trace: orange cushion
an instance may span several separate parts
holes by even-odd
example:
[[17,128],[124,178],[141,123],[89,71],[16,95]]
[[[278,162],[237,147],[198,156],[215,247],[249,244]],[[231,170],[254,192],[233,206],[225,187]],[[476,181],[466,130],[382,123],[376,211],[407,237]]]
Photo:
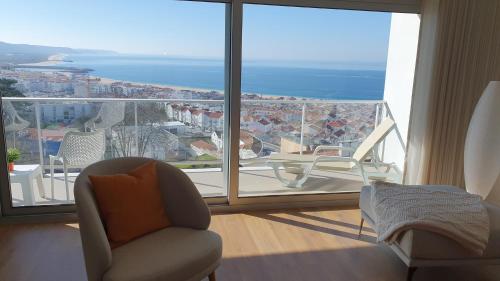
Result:
[[158,181],[155,161],[151,161],[125,174],[107,175],[101,176],[89,175],[92,184],[99,210],[104,221],[108,238],[113,249],[131,240],[139,237],[151,232],[167,227],[170,223],[165,213]]

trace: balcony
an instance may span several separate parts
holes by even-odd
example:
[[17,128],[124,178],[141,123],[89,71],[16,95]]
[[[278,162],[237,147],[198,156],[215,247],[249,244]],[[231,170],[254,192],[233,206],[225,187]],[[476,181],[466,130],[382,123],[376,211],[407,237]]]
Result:
[[[180,168],[188,174],[204,197],[227,197],[227,190],[224,184],[224,144],[223,100],[161,99],[70,98],[3,98],[3,105],[7,147],[16,147],[21,153],[21,157],[16,163],[17,170],[26,167],[40,167],[42,187],[38,188],[35,174],[33,187],[27,188],[25,183],[11,179],[12,201],[14,206],[57,204],[73,204],[73,183],[82,167],[67,167],[67,193],[63,164],[52,156],[59,155],[63,143],[68,141],[70,135],[86,136],[95,132],[102,132],[104,137],[102,149],[104,159],[127,156],[143,156],[165,161]],[[239,181],[239,196],[261,196],[274,195],[358,192],[363,184],[363,179],[358,172],[320,169],[310,169],[303,184],[292,186],[286,183],[300,177],[311,164],[304,160],[302,172],[291,171],[287,165],[276,167],[271,164],[271,155],[281,154],[294,155],[300,159],[309,157],[318,146],[332,146],[341,147],[326,153],[339,157],[351,157],[355,148],[359,146],[390,111],[386,103],[382,101],[331,101],[256,99],[243,99],[240,122]],[[364,160],[363,165],[368,177],[375,179],[382,168],[372,164],[376,158],[383,161],[385,141],[372,148],[371,156]],[[77,158],[85,156],[78,146],[66,152]],[[390,173],[386,180],[401,181],[397,173]],[[395,166],[392,172],[399,172]],[[32,195],[24,194],[33,191]],[[402,141],[396,129],[397,136]]]

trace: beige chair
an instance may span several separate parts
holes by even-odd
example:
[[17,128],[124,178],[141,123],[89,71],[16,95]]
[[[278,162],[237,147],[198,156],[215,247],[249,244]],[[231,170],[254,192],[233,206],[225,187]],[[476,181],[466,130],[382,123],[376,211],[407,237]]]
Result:
[[[490,223],[490,234],[488,244],[482,257],[478,257],[464,248],[458,243],[450,239],[439,234],[417,229],[411,229],[401,234],[395,243],[389,246],[404,263],[408,266],[407,279],[408,281],[412,280],[412,277],[418,267],[450,266],[475,265],[500,265],[500,207],[487,202],[482,202],[488,212]],[[363,222],[367,222],[372,228],[375,224],[374,220],[375,216],[371,203],[371,186],[365,186],[361,189],[359,204],[362,219],[359,230],[359,234],[361,237],[363,226]],[[447,191],[457,191],[458,187],[442,185],[431,186],[436,190]]]
[[[389,246],[408,267],[407,280],[411,280],[418,267],[443,266],[486,265],[500,265],[500,204],[496,199],[500,198],[500,183],[499,146],[500,132],[499,128],[500,116],[498,109],[500,105],[500,82],[494,80],[487,87],[476,107],[470,123],[464,148],[464,170],[467,191],[481,195],[485,200],[483,204],[488,213],[490,224],[490,232],[488,244],[482,256],[478,257],[464,248],[457,242],[437,233],[413,228],[401,234],[399,238]],[[364,220],[373,227],[375,215],[371,202],[372,190],[371,186],[366,186],[361,189],[359,204],[362,219],[360,225],[359,232],[361,236]],[[433,189],[445,192],[450,191],[461,191],[459,187],[440,185],[431,185]]]
[[85,168],[76,179],[74,190],[86,268],[89,281],[141,281],[158,280],[181,281],[199,281],[209,276],[209,281],[215,281],[215,270],[221,262],[222,242],[219,235],[207,229],[210,223],[211,217],[208,207],[192,182],[182,171],[170,165],[159,161],[157,166],[161,191],[164,199],[166,213],[173,225],[164,229],[151,233],[112,250],[107,239],[105,229],[101,220],[88,175],[105,175],[121,173],[125,173],[151,160],[146,158],[131,157],[100,161]]

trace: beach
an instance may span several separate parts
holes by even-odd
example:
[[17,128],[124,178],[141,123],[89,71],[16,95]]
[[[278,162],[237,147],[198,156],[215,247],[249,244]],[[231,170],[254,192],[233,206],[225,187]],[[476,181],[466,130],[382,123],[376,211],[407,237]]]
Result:
[[18,65],[27,66],[35,66],[39,67],[44,66],[55,66],[60,63],[64,61],[64,58],[68,55],[62,54],[55,54],[50,56],[49,56],[46,61],[36,63],[32,63],[20,64]]

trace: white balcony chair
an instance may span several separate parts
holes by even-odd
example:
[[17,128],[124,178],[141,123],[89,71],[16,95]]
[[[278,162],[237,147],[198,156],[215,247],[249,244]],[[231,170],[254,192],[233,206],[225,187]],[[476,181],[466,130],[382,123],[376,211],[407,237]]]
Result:
[[126,102],[103,102],[99,111],[96,116],[87,121],[84,125],[85,131],[95,130],[100,129],[108,129],[120,122],[124,120],[125,114],[125,110]]
[[65,134],[62,142],[59,148],[57,155],[49,155],[51,179],[51,195],[54,199],[54,167],[55,161],[60,161],[63,165],[64,178],[66,191],[66,198],[69,202],[68,168],[84,168],[89,165],[98,161],[102,160],[105,150],[105,141],[104,139],[105,135],[103,130],[97,130],[92,132],[69,132]]
[[3,115],[4,127],[5,133],[13,132],[13,145],[15,148],[15,143],[16,133],[26,128],[31,124],[29,122],[21,117],[19,115],[10,101],[3,100]]
[[[402,173],[394,163],[385,163],[380,161],[374,151],[376,147],[396,126],[394,120],[387,118],[382,121],[360,145],[355,149],[338,146],[318,146],[311,155],[286,154],[282,153],[271,154],[267,162],[268,165],[272,167],[276,176],[285,186],[292,187],[301,187],[309,177],[313,169],[332,171],[339,171],[350,172],[357,171],[363,179],[364,184],[368,184],[368,176],[365,170],[364,166],[373,165],[378,171],[374,173],[370,172],[370,176],[379,179],[385,179],[390,175],[390,171],[393,170],[393,174],[398,182],[402,178]],[[319,152],[324,150],[347,151],[354,151],[352,157],[348,157],[324,155],[319,155]],[[285,171],[296,175],[295,179],[289,180],[281,176],[280,171],[283,167]],[[364,162],[370,154],[372,158],[370,163]],[[382,173],[378,170],[382,168]]]

